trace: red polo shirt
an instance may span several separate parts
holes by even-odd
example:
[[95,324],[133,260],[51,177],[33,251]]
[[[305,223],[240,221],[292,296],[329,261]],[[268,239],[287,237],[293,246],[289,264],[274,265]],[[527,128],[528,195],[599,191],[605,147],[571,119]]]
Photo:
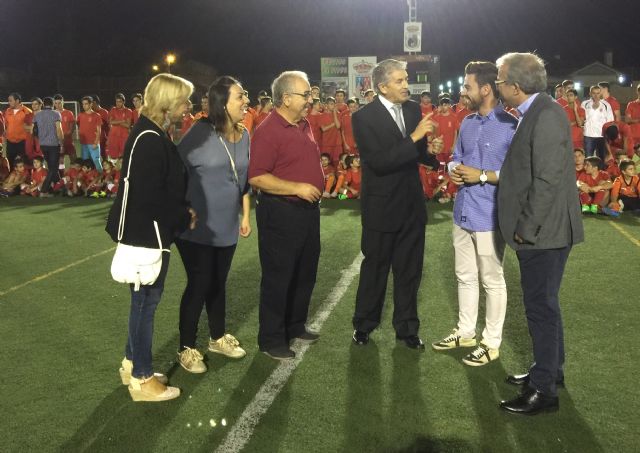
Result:
[[251,155],[248,173],[249,179],[266,174],[270,174],[286,181],[301,182],[312,184],[322,192],[324,187],[324,176],[320,161],[320,153],[317,145],[314,140],[310,126],[307,120],[303,118],[297,125],[292,125],[275,110],[262,123],[255,131],[251,145]]

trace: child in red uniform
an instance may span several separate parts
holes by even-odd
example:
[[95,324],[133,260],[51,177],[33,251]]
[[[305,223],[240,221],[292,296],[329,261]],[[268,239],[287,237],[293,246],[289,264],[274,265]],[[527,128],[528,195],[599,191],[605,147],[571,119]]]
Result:
[[65,170],[63,178],[53,187],[54,192],[64,191],[64,194],[71,197],[79,194],[79,187],[81,184],[79,180],[82,173],[81,167],[83,162],[81,158],[78,158],[71,162],[70,167]]
[[307,114],[307,119],[310,125],[315,142],[321,147],[322,134],[322,130],[320,124],[322,117],[322,106],[321,102],[319,98],[314,98],[312,104],[311,108],[308,115]]
[[336,198],[340,192],[341,194],[343,189],[345,184],[345,180],[348,168],[346,160],[350,156],[346,153],[340,154],[338,163],[336,167],[336,183],[332,192],[331,195],[332,198]]
[[613,210],[612,214],[620,214],[623,210],[630,211],[640,210],[640,179],[636,174],[635,164],[629,160],[623,160],[620,164],[621,175],[617,177],[613,184],[611,191],[611,201],[609,204],[609,209]]
[[319,124],[322,132],[322,137],[320,145],[321,152],[329,154],[333,163],[337,162],[342,151],[341,124],[339,118],[339,113],[336,108],[336,103],[334,98],[330,97],[326,99],[325,111],[321,116]]
[[343,189],[341,194],[338,198],[343,200],[348,198],[351,199],[360,197],[361,185],[360,156],[351,155],[346,158],[345,163],[348,168],[345,176]]
[[571,89],[565,92],[567,104],[563,107],[571,125],[571,130],[572,140],[574,148],[581,148],[584,144],[583,128],[586,117],[585,110],[580,106],[577,92],[575,89]]
[[120,174],[120,171],[114,167],[112,163],[107,160],[103,161],[103,173],[102,180],[104,185],[102,190],[106,192],[107,197],[112,198],[116,196],[118,190]]
[[[101,107],[100,102],[100,98],[96,95],[91,96],[92,100],[92,110],[100,115],[102,122],[101,128],[100,149],[101,157],[106,157],[106,147],[109,131],[109,112],[105,109]],[[69,163],[73,165],[73,161]]]
[[443,150],[435,156],[439,159],[437,160],[446,164],[450,161],[457,136],[459,125],[457,118],[451,110],[451,100],[447,97],[443,97],[440,101],[440,105],[439,112],[433,116],[433,120],[437,125],[437,129],[436,136],[441,136],[443,140]]
[[128,136],[133,116],[131,110],[124,106],[125,101],[125,97],[121,92],[115,95],[115,101],[116,105],[109,111],[109,131],[106,154],[109,159],[114,162],[122,157],[124,150],[124,146]]
[[44,156],[40,148],[38,137],[34,133],[34,120],[36,113],[42,110],[43,103],[42,99],[36,97],[32,99],[31,104],[32,112],[25,114],[24,126],[26,131],[25,146],[25,153],[28,163],[37,156]]
[[323,195],[322,193],[323,198],[330,198],[332,190],[336,181],[335,168],[331,164],[330,155],[324,152],[321,156],[321,163],[324,176],[325,184],[324,190]]
[[39,156],[35,156],[33,160],[33,167],[30,173],[30,177],[29,179],[28,186],[23,188],[21,193],[24,195],[30,195],[34,197],[38,197],[42,188],[42,185],[48,173],[47,169],[43,167],[43,157]]
[[609,192],[612,186],[608,173],[599,169],[601,162],[600,158],[596,156],[592,156],[585,159],[584,166],[585,173],[581,174],[578,180],[579,196],[582,207],[582,212],[597,214],[602,207],[607,206],[609,198]]
[[92,160],[87,159],[87,160],[82,161],[81,171],[78,177],[77,183],[79,188],[83,195],[88,196],[92,195],[95,192],[100,192],[102,187],[102,176],[95,168]]
[[132,96],[132,103],[134,108],[132,110],[132,121],[131,126],[132,126],[138,121],[143,104],[143,95],[140,93],[134,93]]
[[9,166],[9,162],[7,158],[1,155],[0,156],[0,183],[1,183],[9,176],[10,170]]
[[581,148],[575,148],[574,151],[574,158],[576,174],[576,179],[578,182],[580,175],[584,173],[584,168],[585,154],[583,149]]
[[257,128],[267,117],[273,109],[273,105],[272,98],[268,96],[260,98],[260,112],[256,114],[255,123],[255,128]]
[[64,97],[60,94],[56,94],[54,97],[54,107],[61,115],[61,122],[64,138],[61,149],[60,158],[64,164],[64,156],[68,155],[71,161],[77,157],[77,152],[74,145],[73,134],[76,124],[76,120],[73,112],[64,108]]
[[604,124],[602,128],[602,134],[605,140],[606,149],[610,152],[612,156],[615,156],[618,150],[623,150],[630,159],[633,155],[633,139],[631,136],[631,130],[628,124],[621,121],[612,121]]
[[352,116],[359,108],[358,99],[352,98],[347,101],[348,109],[342,115],[340,119],[344,153],[359,155],[356,142],[353,135],[352,120]]
[[22,160],[17,158],[14,162],[14,170],[9,173],[9,175],[2,184],[0,188],[0,196],[7,197],[18,194],[23,187],[27,183],[28,177],[28,172],[24,163]]
[[423,117],[428,114],[435,112],[436,108],[432,103],[431,95],[429,91],[422,91],[420,97],[421,97],[420,101],[420,105],[421,111]]
[[349,109],[345,102],[346,98],[346,91],[342,89],[337,89],[335,92],[335,108],[339,115]]

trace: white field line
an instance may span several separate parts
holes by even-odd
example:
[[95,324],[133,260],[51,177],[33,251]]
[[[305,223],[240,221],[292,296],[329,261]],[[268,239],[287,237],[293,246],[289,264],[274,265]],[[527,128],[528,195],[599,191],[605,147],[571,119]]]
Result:
[[106,254],[115,250],[115,246],[84,258],[49,272],[36,277],[23,283],[0,292],[0,297],[8,294],[24,287],[30,284],[40,281],[71,268],[79,265],[85,262],[102,255]]
[[616,229],[624,236],[631,241],[635,245],[640,247],[640,241],[634,237],[621,226],[617,224],[614,222],[610,222],[610,225]]
[[[291,375],[302,360],[310,345],[296,343],[292,348],[296,354],[295,360],[284,361],[273,371],[259,390],[251,402],[245,409],[222,442],[215,451],[222,453],[240,452],[251,438],[254,430],[261,418],[268,410],[279,393],[288,381]],[[316,314],[314,318],[308,326],[310,330],[319,331],[337,304],[343,297],[353,280],[359,273],[363,257],[360,253],[348,268],[344,269],[341,277],[328,296],[320,310]]]

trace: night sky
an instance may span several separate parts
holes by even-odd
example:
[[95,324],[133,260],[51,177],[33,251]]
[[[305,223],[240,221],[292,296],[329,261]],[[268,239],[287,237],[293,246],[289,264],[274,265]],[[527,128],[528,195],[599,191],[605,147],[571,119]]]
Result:
[[[0,0],[0,66],[31,70],[39,73],[89,75],[132,75],[149,72],[150,65],[160,62],[166,51],[173,51],[179,56],[175,72],[180,73],[180,61],[195,60],[216,67],[220,73],[228,73],[242,78],[244,74],[264,74],[270,76],[286,69],[302,69],[314,75],[319,74],[321,56],[378,55],[402,54],[403,23],[408,17],[407,0],[145,0]],[[465,63],[472,59],[494,60],[504,52],[537,50],[544,59],[559,67],[574,70],[595,60],[601,60],[605,49],[613,50],[615,67],[623,70],[640,64],[640,0],[418,0],[418,20],[423,22],[423,52],[441,55],[443,79],[461,74]]]

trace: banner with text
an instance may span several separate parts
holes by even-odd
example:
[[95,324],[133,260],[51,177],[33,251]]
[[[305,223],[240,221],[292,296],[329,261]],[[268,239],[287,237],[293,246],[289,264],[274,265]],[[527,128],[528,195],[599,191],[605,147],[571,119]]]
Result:
[[335,96],[335,91],[338,89],[343,89],[348,92],[349,75],[348,60],[346,57],[321,57],[321,95],[323,99],[329,96]]

